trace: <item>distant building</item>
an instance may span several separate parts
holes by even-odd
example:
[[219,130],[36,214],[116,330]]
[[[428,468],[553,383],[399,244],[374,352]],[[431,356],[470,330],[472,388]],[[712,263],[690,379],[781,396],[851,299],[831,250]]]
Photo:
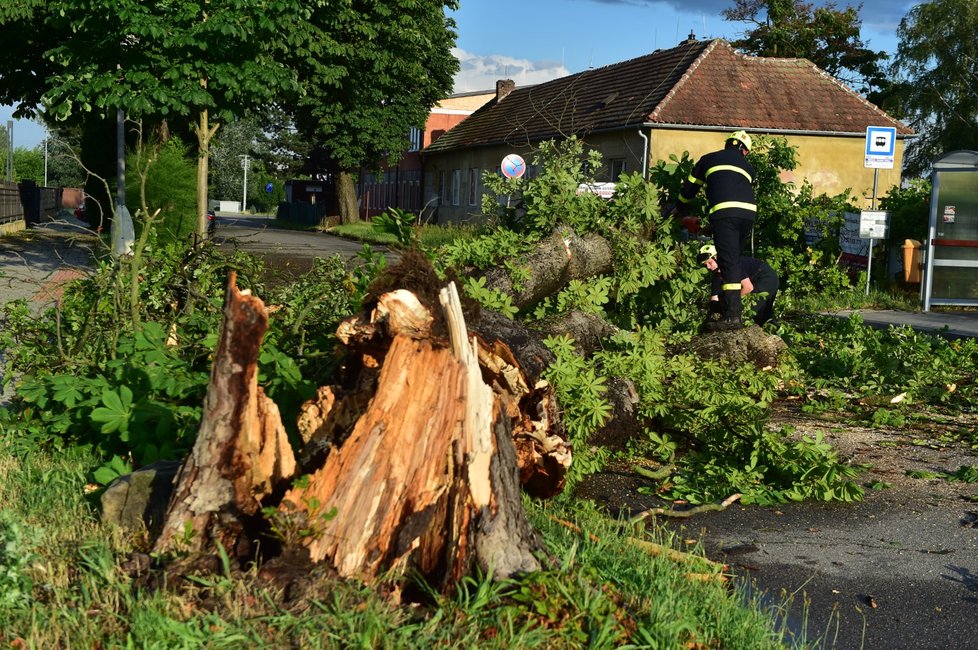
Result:
[[465,221],[480,213],[482,171],[498,171],[502,158],[508,153],[526,153],[542,141],[576,135],[602,154],[606,166],[596,174],[599,181],[615,181],[621,172],[645,171],[657,161],[688,151],[693,158],[721,147],[726,134],[740,128],[754,134],[785,136],[799,151],[800,167],[782,180],[800,183],[807,178],[817,193],[837,194],[848,188],[865,197],[872,196],[874,170],[865,168],[865,139],[868,126],[894,127],[897,135],[894,169],[879,169],[878,195],[900,183],[904,140],[914,132],[805,59],[764,58],[742,55],[721,39],[698,41],[690,39],[673,48],[525,88],[516,88],[511,80],[500,81],[491,100],[423,150],[425,201],[437,204],[439,221]]
[[410,146],[400,160],[392,165],[386,165],[380,175],[361,171],[357,189],[360,217],[367,218],[394,207],[420,215],[426,221],[434,219],[438,204],[423,198],[422,167],[420,152],[448,131],[460,123],[495,95],[490,91],[453,94],[439,102],[432,110],[423,129],[412,129],[409,135]]

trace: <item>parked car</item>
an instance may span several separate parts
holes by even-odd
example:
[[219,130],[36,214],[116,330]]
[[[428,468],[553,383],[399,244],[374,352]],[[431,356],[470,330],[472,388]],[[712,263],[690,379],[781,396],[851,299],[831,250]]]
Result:
[[212,235],[216,231],[217,219],[215,210],[209,209],[207,212],[208,225],[207,226],[207,232]]

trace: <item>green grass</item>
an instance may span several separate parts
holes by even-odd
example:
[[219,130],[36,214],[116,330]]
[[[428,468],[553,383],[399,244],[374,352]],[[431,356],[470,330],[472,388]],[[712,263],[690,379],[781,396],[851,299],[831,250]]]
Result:
[[[421,246],[426,250],[431,250],[460,238],[473,238],[478,232],[478,227],[461,225],[457,226],[426,224],[415,228]],[[396,236],[391,233],[383,232],[375,228],[370,221],[361,221],[353,224],[340,224],[329,227],[325,231],[338,236],[377,245],[395,247],[399,245]]]
[[[341,237],[371,244],[396,248],[400,246],[397,237],[392,233],[381,231],[370,221],[364,220],[350,224],[340,224],[307,226],[281,220],[275,220],[275,227],[290,230],[325,232]],[[415,227],[420,243],[425,250],[433,250],[444,244],[450,243],[460,238],[471,239],[479,233],[479,227],[466,225],[447,225],[425,224]]]
[[[542,535],[553,559],[548,569],[516,581],[497,582],[477,577],[467,578],[453,596],[434,596],[422,605],[398,605],[377,589],[350,581],[316,577],[315,588],[305,596],[291,601],[256,578],[256,571],[225,571],[203,578],[183,591],[140,587],[124,566],[134,552],[146,552],[150,545],[145,533],[123,531],[100,522],[97,505],[87,498],[85,474],[96,460],[84,452],[32,453],[16,458],[0,434],[0,592],[14,595],[0,600],[0,643],[5,647],[271,648],[426,647],[463,648],[656,647],[782,648],[784,635],[776,626],[776,614],[719,581],[691,579],[687,573],[711,573],[708,565],[685,565],[650,554],[627,539],[645,538],[673,547],[679,543],[660,529],[646,531],[606,517],[593,506],[565,497],[554,502],[525,501],[532,520]],[[572,530],[555,520],[569,520],[587,534]]]
[[855,287],[850,290],[835,292],[825,292],[796,299],[789,294],[778,294],[775,310],[781,312],[814,313],[852,309],[893,310],[914,312],[922,310],[918,294],[896,288],[886,289],[871,288],[867,296],[864,287],[860,289]]

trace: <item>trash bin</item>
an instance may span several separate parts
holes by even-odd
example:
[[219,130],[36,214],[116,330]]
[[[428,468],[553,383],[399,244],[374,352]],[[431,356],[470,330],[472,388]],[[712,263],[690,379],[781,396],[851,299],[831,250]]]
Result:
[[904,278],[907,283],[921,283],[921,242],[907,238],[903,246],[904,260]]

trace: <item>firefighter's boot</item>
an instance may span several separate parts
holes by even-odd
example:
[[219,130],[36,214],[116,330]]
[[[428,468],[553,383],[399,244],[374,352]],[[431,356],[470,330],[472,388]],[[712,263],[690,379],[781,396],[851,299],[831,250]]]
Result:
[[734,290],[724,290],[723,301],[725,304],[725,311],[722,316],[713,326],[712,331],[722,332],[739,330],[744,328],[744,324],[742,318],[742,302],[739,288]]
[[702,331],[707,333],[717,331],[716,326],[723,314],[723,309],[722,302],[718,300],[711,300],[709,303],[708,311],[706,319],[702,327]]

